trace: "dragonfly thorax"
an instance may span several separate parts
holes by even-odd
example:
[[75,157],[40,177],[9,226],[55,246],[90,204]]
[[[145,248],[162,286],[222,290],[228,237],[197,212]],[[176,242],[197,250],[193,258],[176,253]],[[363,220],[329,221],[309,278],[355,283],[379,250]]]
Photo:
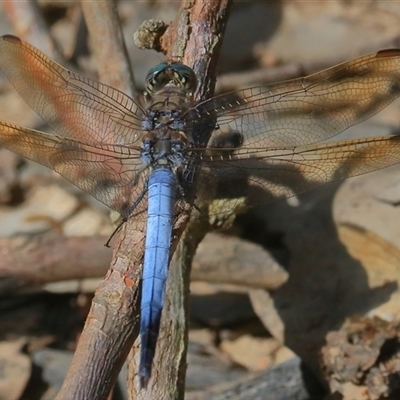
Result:
[[178,168],[185,159],[185,155],[188,144],[187,136],[183,132],[179,132],[169,129],[164,130],[157,130],[152,132],[148,132],[144,137],[142,141],[142,150],[141,158],[143,162],[149,165],[160,164],[171,164]]
[[163,90],[156,94],[147,110],[146,115],[142,123],[143,128],[148,131],[165,128],[166,127],[170,129],[179,131],[183,130],[186,122],[184,116],[188,109],[192,106],[193,102],[192,95],[182,88],[174,86],[166,86]]
[[171,109],[173,110],[163,110],[149,109],[147,113],[146,118],[143,120],[142,125],[145,130],[152,131],[158,129],[168,128],[174,130],[178,131],[183,129],[185,125],[185,121],[181,118],[182,114],[181,110]]

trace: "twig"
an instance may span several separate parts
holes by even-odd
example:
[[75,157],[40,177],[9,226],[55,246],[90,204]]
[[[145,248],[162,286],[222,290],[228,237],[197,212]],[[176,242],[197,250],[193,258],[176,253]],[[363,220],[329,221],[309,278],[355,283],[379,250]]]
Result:
[[[125,225],[116,239],[113,249],[113,257],[110,268],[96,292],[72,363],[62,387],[57,397],[58,400],[83,399],[106,399],[115,384],[119,372],[137,335],[137,309],[138,289],[140,280],[145,227],[143,219],[131,219]],[[100,80],[132,94],[132,80],[127,72],[129,68],[116,8],[112,1],[105,2],[82,2],[96,54],[99,58]],[[104,64],[112,65],[116,68],[111,71]]]
[[0,239],[0,252],[2,256],[0,260],[0,295],[4,295],[26,287],[30,288],[52,282],[75,279],[81,279],[104,276],[111,259],[111,250],[102,245],[108,240],[104,237],[95,237],[67,238],[62,235],[53,233],[32,237],[25,236]]
[[[23,235],[10,238],[0,238],[0,295],[10,294],[25,288],[40,287],[48,283],[70,280],[82,280],[88,278],[98,278],[103,277],[109,266],[112,255],[111,250],[103,246],[109,238],[105,236],[85,237],[66,237],[53,231],[42,235]],[[274,290],[286,282],[288,274],[265,249],[260,246],[235,237],[214,233],[209,233],[198,248],[192,264],[191,281],[203,281],[232,285],[240,285],[245,291],[249,288],[260,288]]]
[[[115,383],[120,369],[137,335],[138,308],[137,303],[143,256],[144,230],[144,218],[129,219],[116,238],[111,266],[96,293],[70,369],[57,399],[106,399]],[[160,341],[155,370],[156,378],[151,380],[147,391],[140,391],[136,398],[183,398],[186,362],[187,328],[187,302],[189,267],[196,246],[206,229],[199,230],[195,220],[185,237],[184,245],[180,245],[178,253],[180,268],[173,267],[167,287],[168,292],[163,320],[164,331],[174,339],[169,347],[167,337]],[[175,25],[171,26],[164,40],[173,39],[169,46],[168,57],[177,59],[193,67],[199,78],[200,85],[197,94],[198,99],[206,98],[212,93],[215,82],[216,61],[227,16],[228,0],[205,3],[199,0],[184,1]],[[114,35],[118,36],[120,32],[115,8],[109,3],[98,6],[92,3],[89,11],[95,14],[100,13],[111,25],[105,38],[102,24],[96,15],[89,18],[89,29],[94,37],[98,35],[103,39],[94,46],[120,46],[121,40],[113,40]],[[190,207],[186,207],[174,222],[174,238],[171,250],[172,255],[189,220]],[[118,81],[112,84],[126,90],[129,83]],[[117,51],[119,62],[124,58],[125,52]],[[110,64],[110,56],[101,56],[104,61]],[[187,33],[182,37],[179,33],[183,27]],[[131,388],[131,396],[138,386]],[[172,281],[175,290],[170,290]],[[103,54],[111,54],[105,49]],[[171,326],[165,327],[166,322]]]
[[142,253],[144,237],[144,226],[141,220],[130,219],[118,236],[114,248],[113,260],[109,270],[100,286],[96,291],[89,314],[70,368],[61,390],[56,399],[107,399],[109,393],[115,384],[119,372],[137,335],[137,307],[138,289],[141,273]]
[[97,61],[99,77],[102,82],[120,90],[133,97],[134,91],[134,83],[132,70],[123,37],[122,30],[119,20],[116,2],[112,0],[96,2],[81,1],[81,5],[88,28],[94,53]]
[[54,41],[53,41],[42,13],[37,3],[33,1],[19,2],[4,0],[3,5],[4,9],[16,35],[22,38],[26,41],[39,48],[48,56],[60,62],[63,58],[57,49]]
[[[187,335],[188,323],[188,298],[190,267],[197,246],[209,227],[204,220],[192,218],[179,244],[171,264],[167,285],[165,304],[162,316],[160,335],[157,346],[154,363],[156,367],[146,391],[138,389],[138,385],[132,383],[137,375],[136,363],[131,360],[129,367],[128,391],[132,399],[183,399],[186,368]],[[209,97],[214,90],[217,60],[228,15],[229,0],[222,0],[211,2],[205,2],[201,0],[184,0],[174,22],[169,26],[161,40],[160,48],[164,49],[168,59],[181,62],[193,68],[199,80],[199,86],[196,95],[197,100]],[[188,225],[190,213],[190,208],[182,212],[174,225],[174,235],[173,252],[184,228]]]

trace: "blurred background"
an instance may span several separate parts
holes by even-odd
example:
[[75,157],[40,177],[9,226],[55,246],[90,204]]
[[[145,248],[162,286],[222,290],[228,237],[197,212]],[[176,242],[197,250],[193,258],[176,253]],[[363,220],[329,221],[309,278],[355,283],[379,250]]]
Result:
[[[210,233],[199,246],[193,266],[191,293],[191,322],[187,380],[187,399],[337,399],[364,400],[385,398],[398,399],[400,387],[400,294],[398,286],[400,278],[400,165],[326,186],[300,196],[266,205],[239,216],[229,230]],[[107,208],[51,171],[0,148],[0,399],[53,399],[66,373],[95,288],[108,267],[112,252],[103,245],[113,230]],[[221,93],[310,74],[367,53],[386,48],[400,48],[400,2],[372,0],[356,1],[346,0],[324,1],[234,1],[219,63],[216,92]],[[97,66],[80,3],[72,1],[4,2],[0,3],[0,35],[11,33],[23,38],[65,66],[93,79],[97,77]],[[176,17],[180,1],[118,1],[118,9],[133,70],[137,96],[141,96],[145,75],[150,68],[164,59],[162,54],[137,48],[131,38],[142,22],[150,18],[159,18],[168,24]],[[46,129],[45,123],[24,102],[4,77],[0,75],[0,120],[42,130]],[[335,139],[396,134],[400,126],[400,102],[396,101],[377,115],[339,135]],[[125,399],[123,374],[112,399]]]

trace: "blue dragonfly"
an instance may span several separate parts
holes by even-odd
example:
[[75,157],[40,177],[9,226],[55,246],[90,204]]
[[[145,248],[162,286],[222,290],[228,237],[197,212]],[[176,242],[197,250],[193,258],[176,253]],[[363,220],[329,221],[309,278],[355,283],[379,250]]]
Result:
[[158,335],[169,263],[173,221],[180,204],[190,201],[196,206],[207,207],[209,215],[222,214],[240,208],[263,204],[278,198],[286,198],[328,182],[384,168],[400,162],[400,137],[386,136],[334,142],[319,143],[368,118],[400,96],[400,50],[383,50],[338,65],[307,77],[242,90],[214,97],[199,103],[194,101],[197,79],[192,69],[179,63],[169,62],[158,65],[149,71],[145,82],[146,88],[144,106],[116,89],[81,76],[64,68],[32,46],[11,35],[0,37],[0,69],[32,109],[44,119],[55,133],[45,133],[0,121],[0,144],[15,153],[49,167],[120,214],[124,220],[131,218],[147,218],[147,226],[142,280],[140,329],[141,343],[139,374],[143,387],[150,377]]

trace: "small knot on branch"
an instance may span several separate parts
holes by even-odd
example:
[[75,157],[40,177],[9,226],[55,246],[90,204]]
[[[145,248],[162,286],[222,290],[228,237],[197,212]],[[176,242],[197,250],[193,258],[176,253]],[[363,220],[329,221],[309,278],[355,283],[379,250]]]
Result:
[[133,39],[136,46],[141,49],[150,49],[155,50],[159,52],[166,53],[161,43],[161,38],[164,34],[168,26],[160,19],[151,19],[142,23],[138,29],[134,34]]

